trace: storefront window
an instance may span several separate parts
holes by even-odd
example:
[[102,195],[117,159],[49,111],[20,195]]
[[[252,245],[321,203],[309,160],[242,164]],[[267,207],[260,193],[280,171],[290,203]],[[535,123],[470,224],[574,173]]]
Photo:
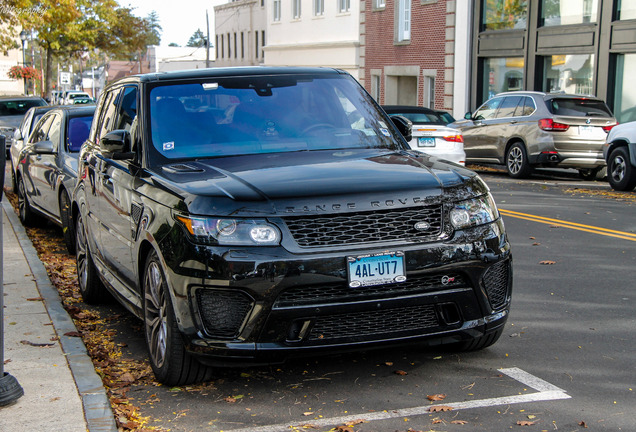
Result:
[[596,22],[597,20],[598,0],[542,0],[541,15],[544,26],[549,26],[577,24]]
[[508,58],[488,58],[483,60],[483,87],[482,102],[494,96],[499,93],[507,91],[524,90],[524,61],[523,57],[510,57]]
[[527,0],[484,0],[483,9],[483,25],[485,30],[518,29],[525,29],[527,21]]
[[618,0],[617,7],[618,15],[617,19],[622,20],[636,19],[636,3],[632,0]]
[[561,91],[569,94],[593,94],[594,72],[594,54],[583,54],[581,55],[557,55],[545,57],[543,80],[543,87],[544,91],[553,92]]
[[615,98],[614,96],[614,113],[619,123],[623,123],[632,121],[636,121],[636,87],[630,82],[636,74],[636,54],[626,54],[622,55],[618,55],[616,60]]

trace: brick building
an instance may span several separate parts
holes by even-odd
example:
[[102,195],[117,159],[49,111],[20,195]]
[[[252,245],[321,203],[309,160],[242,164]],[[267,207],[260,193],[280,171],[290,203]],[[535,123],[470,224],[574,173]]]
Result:
[[364,77],[361,81],[378,102],[382,104],[418,105],[452,112],[454,107],[455,21],[455,0],[368,0],[363,2],[364,8],[361,12],[361,63],[364,67]]

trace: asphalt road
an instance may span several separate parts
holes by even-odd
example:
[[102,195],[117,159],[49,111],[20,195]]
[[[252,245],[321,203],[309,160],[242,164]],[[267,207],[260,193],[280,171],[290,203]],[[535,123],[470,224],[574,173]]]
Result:
[[[355,422],[352,431],[503,431],[520,427],[530,431],[636,431],[636,375],[634,367],[636,293],[634,283],[636,263],[636,193],[614,193],[605,182],[584,182],[568,172],[539,172],[531,180],[516,181],[499,172],[483,171],[482,175],[490,187],[502,212],[513,247],[514,263],[513,308],[503,337],[492,348],[472,353],[431,352],[418,347],[297,360],[281,366],[223,370],[207,385],[171,389],[161,386],[134,386],[130,393],[151,425],[178,431],[274,431],[307,430],[326,431]],[[140,323],[113,305],[113,313],[122,313],[118,340],[126,346],[123,355],[141,359],[146,355]],[[450,411],[428,412],[432,405],[452,406]],[[443,401],[430,401],[427,396],[445,394]]]

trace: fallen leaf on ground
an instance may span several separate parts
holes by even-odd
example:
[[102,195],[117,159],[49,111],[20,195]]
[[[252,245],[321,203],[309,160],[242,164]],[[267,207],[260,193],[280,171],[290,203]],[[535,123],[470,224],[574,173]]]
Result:
[[540,264],[545,265],[551,265],[556,264],[556,261],[546,260],[542,260],[544,261],[540,261]]
[[517,423],[515,424],[522,426],[530,426],[535,424],[537,422],[531,421],[527,421],[523,420],[525,421],[517,421]]
[[45,300],[41,297],[36,297],[34,298],[28,298],[25,300],[30,301],[41,301]]
[[450,411],[454,409],[450,406],[439,405],[435,405],[428,408],[429,413],[430,412],[433,412]]
[[588,427],[585,421],[580,421],[578,424],[578,425],[583,427],[584,428],[588,428]]
[[238,400],[232,397],[226,397],[224,400],[229,403],[234,403]]
[[27,345],[35,347],[51,347],[55,345],[54,343],[36,343],[25,340],[20,341],[23,345]]
[[464,425],[468,423],[467,421],[461,420],[454,420],[449,423],[453,424],[457,424]]
[[443,394],[435,394],[433,395],[428,395],[427,398],[428,400],[433,401],[440,401],[445,399],[447,395]]
[[408,373],[402,370],[396,370],[394,373],[398,375],[404,376],[408,374]]
[[346,426],[337,426],[335,430],[338,432],[354,432],[354,430],[352,427]]
[[75,331],[71,331],[71,332],[64,333],[64,336],[75,337],[81,337],[81,334],[79,332]]

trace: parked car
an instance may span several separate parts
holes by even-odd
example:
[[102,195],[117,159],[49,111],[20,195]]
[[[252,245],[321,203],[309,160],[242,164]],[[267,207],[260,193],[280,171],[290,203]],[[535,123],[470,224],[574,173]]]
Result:
[[70,215],[70,199],[77,176],[77,159],[79,149],[88,136],[95,107],[56,107],[43,115],[36,125],[27,143],[20,151],[16,168],[16,175],[19,215],[24,225],[34,224],[37,216],[43,216],[62,227],[65,242],[69,253],[75,253],[75,232]]
[[63,103],[65,105],[73,105],[76,98],[80,98],[85,99],[87,98],[90,99],[90,95],[88,93],[81,91],[74,90],[70,90],[65,93]]
[[418,150],[426,153],[461,165],[465,165],[465,154],[463,146],[463,138],[460,131],[446,126],[448,123],[453,121],[452,117],[445,117],[441,112],[422,107],[412,106],[382,106],[386,113],[390,115],[402,115],[412,122],[412,138],[409,142],[410,147],[414,150]]
[[343,71],[324,68],[278,68],[257,67],[204,69],[127,77],[104,88],[90,135],[78,157],[82,168],[73,197],[79,287],[84,301],[95,304],[111,294],[142,320],[152,368],[159,382],[174,386],[209,378],[210,366],[281,362],[288,357],[414,343],[450,344],[464,350],[483,349],[500,337],[509,312],[512,285],[511,252],[504,226],[487,186],[474,172],[410,150],[404,137],[410,134],[407,120],[398,116],[390,119],[353,77]]
[[0,134],[5,135],[6,154],[7,160],[9,157],[9,150],[13,141],[14,132],[18,127],[29,108],[37,106],[43,106],[47,105],[46,101],[40,97],[24,96],[0,96]]
[[73,105],[81,105],[92,104],[95,102],[93,98],[89,97],[75,97],[72,102]]
[[611,130],[608,135],[603,150],[604,157],[607,162],[607,177],[610,184],[613,189],[621,191],[632,191],[636,186],[636,122],[630,122],[618,125]]
[[590,96],[524,91],[514,91],[499,94],[485,102],[473,113],[467,113],[464,120],[449,125],[460,129],[464,137],[464,147],[467,163],[485,163],[504,164],[512,178],[524,178],[530,175],[534,167],[576,168],[584,179],[594,179],[605,165],[602,152],[607,132],[618,123],[603,100]]
[[44,106],[31,107],[25,114],[19,127],[15,130],[10,148],[8,160],[11,166],[12,184],[14,192],[17,191],[16,175],[16,170],[18,163],[18,157],[24,145],[24,142],[27,141],[34,127],[42,116],[47,112],[56,107],[51,105]]

